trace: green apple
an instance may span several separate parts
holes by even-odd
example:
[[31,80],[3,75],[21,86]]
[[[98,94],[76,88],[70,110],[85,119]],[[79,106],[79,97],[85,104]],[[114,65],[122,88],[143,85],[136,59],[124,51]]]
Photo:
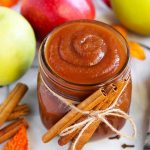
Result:
[[122,24],[130,30],[143,35],[150,35],[150,0],[111,0],[112,7],[116,15]]
[[36,43],[34,32],[31,26],[30,25],[21,15],[14,11],[8,8],[2,7],[0,7],[0,86],[9,84],[18,79],[24,74],[31,65],[33,61],[35,55]]

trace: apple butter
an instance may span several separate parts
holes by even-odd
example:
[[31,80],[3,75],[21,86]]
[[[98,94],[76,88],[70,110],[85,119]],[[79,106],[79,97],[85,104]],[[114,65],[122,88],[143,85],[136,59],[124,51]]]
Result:
[[[38,86],[37,85],[38,92],[38,96],[41,118],[46,128],[49,128],[53,125],[71,109],[61,101],[54,93],[67,99],[72,103],[76,104],[84,99],[95,91],[101,87],[106,87],[110,84],[115,82],[123,78],[130,76],[130,71],[129,62],[130,58],[127,44],[124,38],[115,30],[110,26],[103,23],[97,21],[83,20],[79,20],[66,23],[54,29],[43,42],[41,45],[39,53],[39,63]],[[129,110],[131,99],[131,92],[132,86],[131,79],[126,88],[119,99],[117,107],[126,112],[130,111]],[[95,135],[96,135],[100,138],[113,134],[113,132],[102,122]],[[107,118],[112,125],[116,128],[121,129],[125,123],[124,119],[112,116]]]

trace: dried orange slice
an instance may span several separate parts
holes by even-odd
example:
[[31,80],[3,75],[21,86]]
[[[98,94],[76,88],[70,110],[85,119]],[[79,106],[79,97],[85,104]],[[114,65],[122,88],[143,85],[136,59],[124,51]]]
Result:
[[0,6],[4,6],[9,7],[13,6],[17,4],[19,0],[0,0]]
[[128,43],[130,50],[131,55],[132,57],[140,59],[140,60],[144,60],[146,58],[145,53],[143,47],[138,44],[139,43],[129,41]]
[[26,128],[23,126],[13,138],[7,143],[6,144],[3,149],[4,150],[27,150],[28,148],[28,142],[27,137]]

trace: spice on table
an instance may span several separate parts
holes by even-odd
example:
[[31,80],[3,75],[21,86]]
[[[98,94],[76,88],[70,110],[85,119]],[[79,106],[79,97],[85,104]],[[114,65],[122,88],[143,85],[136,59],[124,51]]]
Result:
[[0,144],[4,142],[15,135],[22,126],[26,127],[27,129],[28,125],[28,124],[26,120],[24,119],[20,119],[16,121],[7,126],[0,130]]
[[128,148],[134,148],[135,146],[136,145],[131,145],[123,144],[122,147],[123,149]]
[[19,82],[13,90],[12,90],[8,96],[3,102],[0,107],[0,126],[1,126],[6,122],[10,115],[21,100],[25,94],[27,92],[28,88],[25,84],[20,83]]
[[109,137],[110,140],[116,139],[120,139],[120,135],[117,135],[113,137]]
[[14,137],[5,145],[4,146],[3,150],[27,150],[28,148],[28,143],[26,129],[24,126],[22,126]]

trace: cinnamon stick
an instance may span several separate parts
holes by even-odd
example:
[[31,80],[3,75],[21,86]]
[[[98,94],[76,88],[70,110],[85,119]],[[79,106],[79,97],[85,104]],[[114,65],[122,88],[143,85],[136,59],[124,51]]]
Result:
[[[83,147],[89,140],[95,132],[101,121],[99,119],[97,120],[92,123],[91,122],[91,126],[90,124],[89,126],[82,135],[81,138],[80,138],[75,146],[75,150],[80,150],[83,148]],[[68,150],[74,150],[73,148],[73,144],[72,143]]]
[[[43,142],[45,143],[49,141],[56,136],[62,131],[66,128],[73,124],[76,121],[81,117],[84,115],[73,109],[69,112],[61,119],[51,128],[48,131],[42,138]],[[106,96],[103,90],[101,89],[99,89],[86,99],[77,106],[77,108],[82,110],[84,111],[88,111],[92,109],[102,101],[106,98]]]
[[24,119],[20,119],[16,121],[7,126],[0,130],[0,144],[4,142],[15,135],[22,126],[25,126],[27,129],[28,125],[28,124],[26,120]]
[[26,105],[21,105],[17,107],[16,108],[10,115],[7,120],[8,121],[16,120],[17,119],[28,114],[29,114],[29,107],[25,104]]
[[25,84],[19,83],[18,83],[15,88],[11,91],[7,98],[6,98],[0,107],[0,126],[3,125],[10,115],[14,109],[20,101],[25,94],[28,88]]
[[5,106],[9,103],[10,99],[12,99],[14,95],[15,91],[16,93],[17,91],[19,87],[20,86],[15,86],[15,88],[11,91],[7,97],[3,102],[1,106],[0,104],[0,112],[3,110]]
[[[10,121],[18,119],[18,118],[26,115],[29,114],[30,111],[28,105],[27,104],[23,104],[21,105],[17,105],[16,107],[10,115],[7,120],[8,121]],[[0,106],[1,108],[1,104]]]
[[11,113],[16,112],[27,109],[29,110],[29,106],[26,104],[20,104],[22,105],[17,105],[13,111],[13,112]]
[[[83,133],[82,135],[77,142],[76,145],[75,149],[80,150],[82,149],[85,144],[89,141],[95,132],[96,130],[99,126],[101,122],[101,120],[97,119],[99,120],[96,120],[91,124],[89,126]],[[100,111],[101,110],[104,110],[111,106],[111,105],[116,99],[117,97],[118,99],[118,96],[122,91],[125,86],[126,82],[124,81],[119,81],[116,83],[116,87],[118,88],[114,88],[109,92],[107,101],[104,105],[98,104],[100,105],[96,108],[97,110],[99,106]],[[72,144],[69,149],[69,150],[73,150],[73,144]],[[113,95],[112,97],[112,93],[114,93]],[[76,140],[72,141],[75,142],[75,141]]]

